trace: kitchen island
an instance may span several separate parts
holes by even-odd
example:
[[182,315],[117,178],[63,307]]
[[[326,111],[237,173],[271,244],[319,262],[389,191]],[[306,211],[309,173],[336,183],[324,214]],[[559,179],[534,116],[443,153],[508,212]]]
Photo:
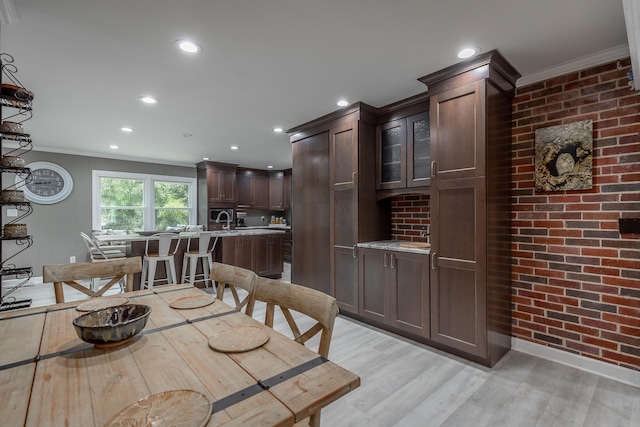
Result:
[[[235,265],[252,270],[261,276],[277,278],[281,276],[283,271],[282,248],[285,230],[274,227],[267,228],[255,228],[224,230],[214,231],[213,235],[217,240],[213,252],[214,261]],[[104,235],[94,237],[101,244],[116,242],[128,245],[128,256],[144,257],[146,244],[148,237],[137,234],[126,234],[124,235]],[[180,239],[177,251],[174,257],[177,275],[180,283],[184,255],[190,237],[192,248],[198,248],[198,232],[175,233],[175,239]],[[134,274],[134,290],[140,289],[141,274]],[[149,251],[157,251],[158,241],[150,240],[149,245]],[[166,278],[166,274],[160,266],[155,278]],[[202,269],[199,264],[197,274],[202,274]],[[202,286],[201,282],[197,284]]]

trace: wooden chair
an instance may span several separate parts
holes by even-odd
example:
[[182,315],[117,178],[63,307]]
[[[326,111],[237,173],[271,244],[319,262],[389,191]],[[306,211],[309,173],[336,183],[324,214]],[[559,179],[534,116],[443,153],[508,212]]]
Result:
[[[54,284],[56,303],[64,302],[64,296],[62,284],[66,284],[91,297],[96,297],[101,296],[115,284],[124,278],[126,282],[125,290],[128,292],[133,290],[133,274],[141,272],[141,261],[139,257],[134,257],[130,258],[122,258],[97,262],[92,262],[65,264],[43,265],[43,282]],[[77,282],[77,280],[90,280],[97,277],[111,277],[113,278],[96,292]]]
[[[338,312],[337,302],[335,298],[316,290],[302,286],[262,277],[257,277],[253,299],[266,303],[265,325],[273,328],[275,310],[275,306],[279,306],[293,334],[295,341],[303,345],[310,339],[319,333],[321,333],[317,354],[327,359],[334,325]],[[291,311],[301,313],[315,320],[315,324],[305,332],[301,333]],[[299,422],[296,426],[308,425],[314,427],[320,427],[320,410],[310,416],[307,423],[306,419]]]
[[[239,267],[215,262],[211,269],[210,278],[217,282],[217,299],[223,300],[225,287],[229,287],[235,301],[237,310],[242,311],[242,308],[246,306],[244,313],[252,317],[254,306],[254,300],[251,298],[254,292],[254,284],[257,277],[253,271]],[[242,288],[247,291],[248,295],[241,301],[237,292],[236,287]]]
[[[320,342],[317,353],[324,357],[328,357],[329,349],[334,323],[338,313],[337,303],[335,298],[316,290],[302,286],[268,278],[258,277],[253,295],[255,300],[265,302],[266,306],[265,325],[273,328],[275,305],[280,308],[294,336],[294,340],[304,345],[311,338],[321,332]],[[302,334],[291,312],[291,310],[305,315],[315,320],[315,324]]]

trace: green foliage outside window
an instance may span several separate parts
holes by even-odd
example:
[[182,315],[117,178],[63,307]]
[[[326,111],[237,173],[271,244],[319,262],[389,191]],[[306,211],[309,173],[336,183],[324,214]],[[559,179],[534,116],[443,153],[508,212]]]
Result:
[[[101,221],[102,229],[112,229],[132,231],[139,231],[145,229],[144,218],[144,180],[115,178],[100,178],[101,188]],[[164,230],[168,227],[175,227],[179,224],[189,224],[189,184],[177,182],[164,182],[156,181],[154,187],[155,230]]]

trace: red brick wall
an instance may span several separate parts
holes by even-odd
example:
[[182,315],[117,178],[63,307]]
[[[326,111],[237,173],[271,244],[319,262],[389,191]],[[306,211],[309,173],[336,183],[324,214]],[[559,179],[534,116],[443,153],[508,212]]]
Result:
[[392,204],[391,208],[392,212],[392,239],[410,241],[423,242],[426,240],[420,236],[426,226],[430,224],[430,218],[429,195],[408,194],[407,195],[395,196],[392,199]]
[[[640,93],[629,89],[626,76],[631,62],[627,59],[584,70],[517,89],[513,105],[513,228],[512,251],[513,318],[512,333],[516,337],[607,362],[640,370],[640,239],[635,236],[621,236],[618,230],[618,218],[640,218]],[[539,192],[534,189],[534,143],[535,129],[593,119],[594,136],[593,189],[580,191]]]

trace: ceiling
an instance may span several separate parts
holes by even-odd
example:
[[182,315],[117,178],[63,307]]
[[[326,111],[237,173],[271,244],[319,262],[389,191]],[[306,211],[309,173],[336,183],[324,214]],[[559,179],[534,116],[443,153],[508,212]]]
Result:
[[[5,5],[13,3],[18,18],[0,26],[0,51],[14,55],[20,81],[35,94],[33,118],[23,124],[38,150],[187,166],[192,166],[204,158],[248,167],[284,169],[291,166],[291,147],[287,133],[273,133],[273,127],[291,128],[338,109],[336,102],[340,97],[380,107],[427,90],[417,79],[460,61],[455,52],[467,45],[476,45],[484,52],[497,48],[522,75],[519,85],[591,57],[602,58],[629,56],[622,0],[315,0],[18,0],[1,0]],[[177,50],[174,41],[185,38],[197,41],[204,49],[193,57]],[[146,94],[159,99],[157,105],[144,105],[137,99]],[[119,130],[125,126],[135,129],[129,133]],[[230,145],[240,146],[231,152]]]

